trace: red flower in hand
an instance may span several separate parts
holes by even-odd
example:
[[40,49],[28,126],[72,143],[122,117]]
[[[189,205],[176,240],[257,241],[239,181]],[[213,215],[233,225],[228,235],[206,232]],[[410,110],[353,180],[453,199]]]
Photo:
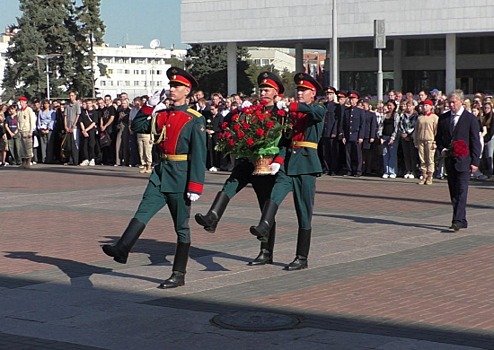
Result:
[[255,142],[253,138],[249,138],[246,140],[246,144],[249,146],[255,145],[254,144]]
[[469,152],[469,148],[465,141],[461,139],[452,142],[452,155],[455,157],[464,157],[468,156]]

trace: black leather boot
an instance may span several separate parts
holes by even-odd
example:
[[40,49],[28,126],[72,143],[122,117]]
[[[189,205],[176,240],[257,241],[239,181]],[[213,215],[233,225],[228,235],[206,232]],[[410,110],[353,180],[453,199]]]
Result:
[[272,227],[268,238],[268,242],[261,242],[260,252],[258,256],[253,260],[248,263],[248,265],[253,266],[269,264],[273,264],[273,252],[275,239],[276,223],[274,223]]
[[133,218],[130,222],[127,228],[124,232],[122,236],[119,240],[115,245],[103,245],[102,248],[103,252],[107,255],[113,257],[116,262],[124,264],[127,262],[128,255],[131,249],[142,233],[145,228],[145,224],[141,222],[137,219]]
[[188,260],[189,255],[190,243],[185,243],[177,242],[176,252],[173,266],[172,275],[166,280],[157,287],[163,289],[175,288],[181,286],[185,285],[185,279],[186,267]]
[[286,270],[291,271],[304,269],[308,267],[308,262],[307,258],[309,253],[311,237],[311,229],[298,229],[297,247],[296,256],[294,260],[283,269]]
[[268,238],[271,228],[274,223],[276,213],[278,209],[278,205],[272,200],[266,200],[262,213],[260,221],[258,226],[251,226],[250,229],[251,234],[255,235],[261,242],[268,242]]
[[217,194],[207,214],[205,215],[198,213],[195,215],[195,219],[198,224],[204,227],[207,232],[214,233],[216,229],[217,225],[223,214],[230,200],[226,193],[220,190]]

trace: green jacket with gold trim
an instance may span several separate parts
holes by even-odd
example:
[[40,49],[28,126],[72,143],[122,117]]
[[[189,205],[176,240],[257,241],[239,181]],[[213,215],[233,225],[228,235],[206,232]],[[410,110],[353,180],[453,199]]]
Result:
[[[282,164],[281,168],[288,176],[307,174],[317,174],[322,172],[321,163],[318,156],[317,145],[321,139],[324,126],[324,121],[326,110],[323,105],[316,103],[309,104],[303,103],[291,103],[289,107],[290,118],[292,125],[292,129],[289,136],[285,135],[280,142],[280,152],[273,161]],[[314,147],[296,146],[296,142],[306,142]]]
[[[157,112],[154,119],[152,116],[153,108],[145,105],[141,109],[132,122],[132,131],[139,133],[149,133],[151,129],[151,122],[155,119],[155,128],[160,137],[159,147],[163,156],[160,162],[154,169],[149,180],[161,188],[162,192],[174,193],[189,192],[201,195],[203,190],[205,175],[206,145],[205,118],[197,111],[189,108],[185,105],[175,106],[168,110]],[[173,160],[176,155],[188,158],[184,160]]]

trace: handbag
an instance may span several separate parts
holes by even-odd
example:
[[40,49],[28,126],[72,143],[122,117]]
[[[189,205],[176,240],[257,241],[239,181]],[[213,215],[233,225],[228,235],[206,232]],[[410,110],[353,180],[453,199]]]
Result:
[[111,139],[108,133],[104,131],[103,130],[100,134],[99,139],[100,148],[102,148],[109,147],[111,144]]

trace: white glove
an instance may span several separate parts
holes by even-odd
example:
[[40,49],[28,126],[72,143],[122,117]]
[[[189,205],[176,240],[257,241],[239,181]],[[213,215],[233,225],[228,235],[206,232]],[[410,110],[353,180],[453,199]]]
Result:
[[187,195],[188,198],[193,202],[197,201],[200,197],[200,195],[193,193],[188,192]]
[[160,101],[161,100],[160,97],[161,92],[160,91],[156,91],[149,99],[147,102],[147,105],[153,107],[157,105]]
[[245,101],[241,104],[241,108],[249,107],[253,105],[252,104],[250,101],[247,100]]
[[153,112],[154,113],[156,113],[167,109],[167,106],[162,102],[160,102],[154,107]]
[[273,163],[269,165],[269,167],[271,171],[270,175],[274,175],[280,170],[281,164],[279,163],[273,162]]

